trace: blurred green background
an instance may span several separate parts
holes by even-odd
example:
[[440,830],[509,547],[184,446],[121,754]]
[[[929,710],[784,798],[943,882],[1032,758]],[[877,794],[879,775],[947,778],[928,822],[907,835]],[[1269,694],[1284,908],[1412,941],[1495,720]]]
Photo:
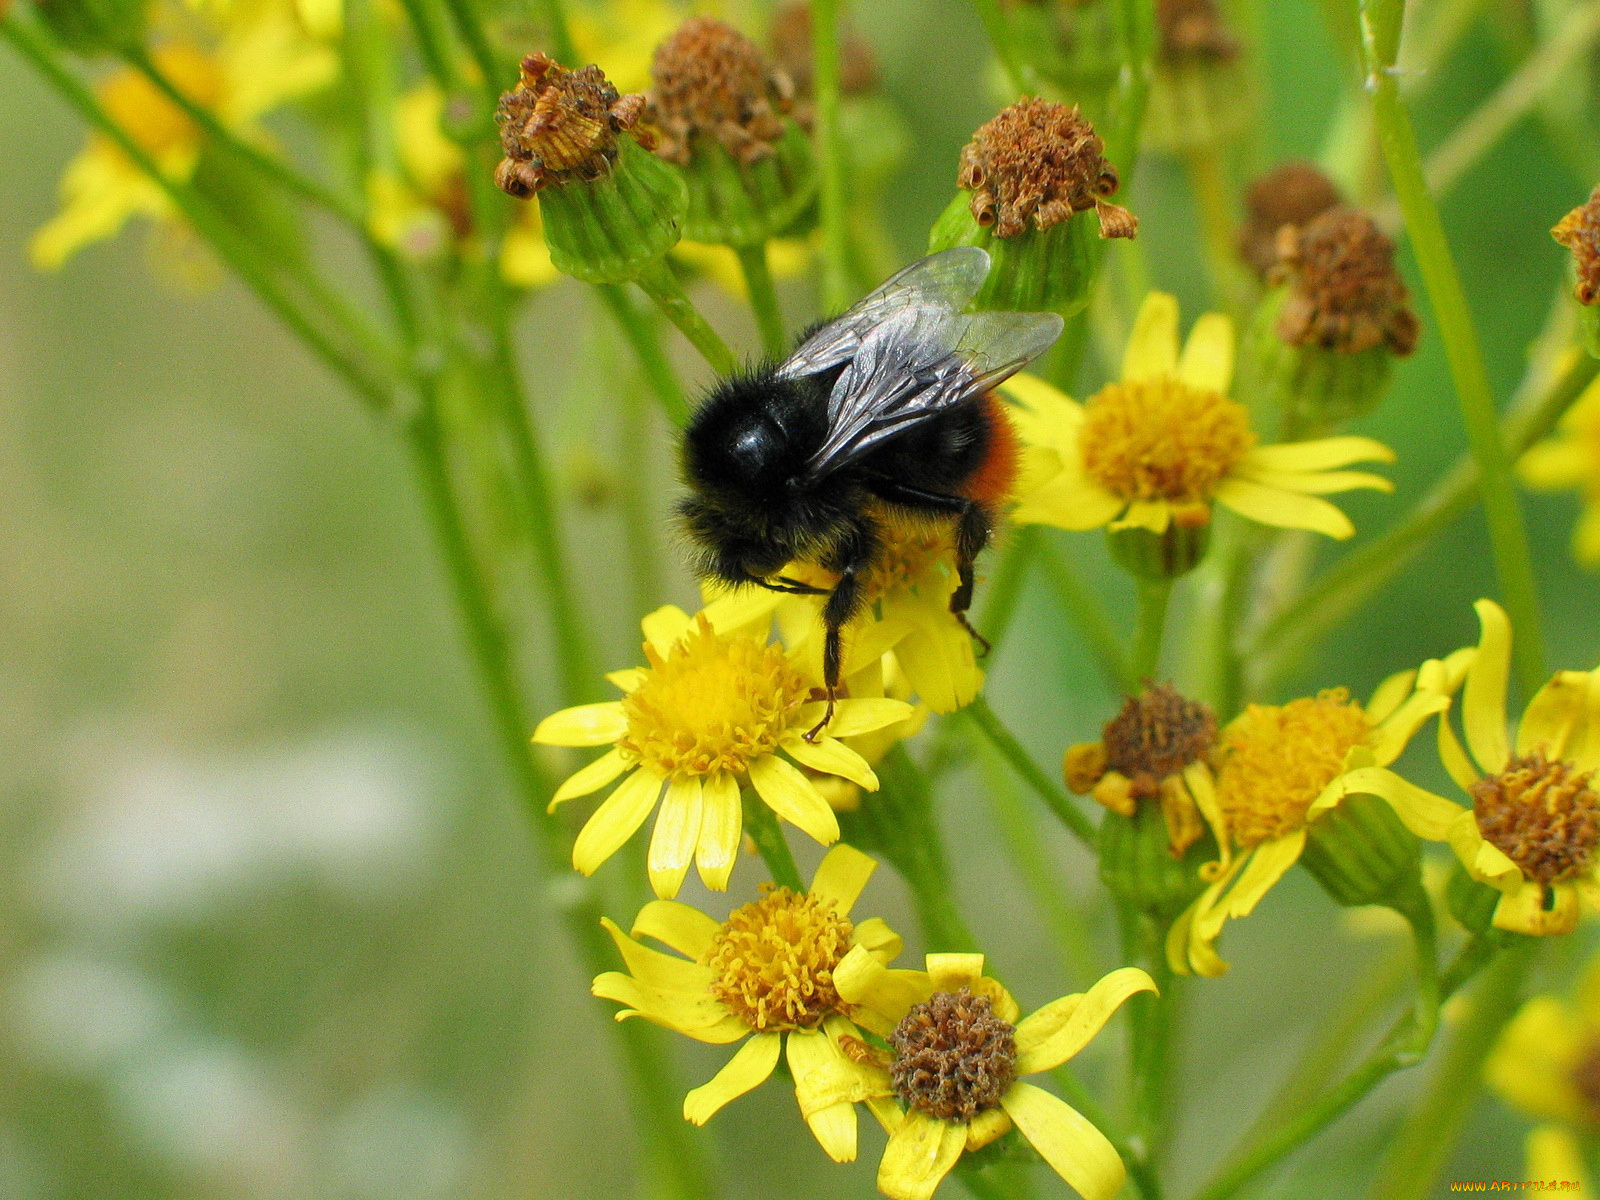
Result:
[[[627,1109],[605,1028],[612,1006],[590,998],[552,917],[577,879],[544,879],[507,789],[400,448],[234,284],[188,292],[153,272],[143,230],[93,248],[51,277],[27,267],[26,240],[54,209],[57,175],[82,142],[82,128],[11,55],[0,57],[0,789],[0,1196],[8,1200],[465,1200],[621,1196],[634,1187]],[[1299,1047],[1379,962],[1404,950],[1398,926],[1345,917],[1298,871],[1224,942],[1233,973],[1200,986],[1184,1045],[1174,1194],[1196,1185],[1249,1123]],[[604,485],[624,443],[605,369],[619,354],[581,287],[569,282],[532,298],[518,328],[550,455],[563,468],[575,564],[612,668],[634,663],[638,642],[617,510]],[[1443,205],[1499,397],[1514,389],[1563,267],[1547,229],[1590,188],[1529,120],[1477,166]],[[959,146],[994,111],[981,26],[959,0],[879,0],[854,7],[913,134],[888,220],[907,260],[949,197]],[[1470,600],[1494,590],[1485,533],[1475,516],[1438,541],[1307,666],[1296,687],[1347,686],[1362,695],[1389,672],[1475,639]],[[980,773],[964,769],[941,797],[961,901],[1000,973],[1029,1008],[1075,987],[1000,844]],[[1046,765],[1070,742],[1093,736],[1114,705],[1045,585],[1036,578],[993,676],[991,700]],[[862,1163],[833,1167],[805,1132],[783,1087],[771,1086],[725,1110],[705,1131],[734,1196],[869,1196],[881,1135],[864,1117]],[[1247,37],[1265,65],[1265,159],[1315,154],[1356,67],[1337,50],[1314,0],[1261,0]],[[1360,426],[1399,449],[1395,497],[1360,496],[1344,505],[1366,533],[1400,513],[1465,446],[1438,341],[1420,295],[1425,337],[1382,410]],[[1261,1195],[1314,1198],[1359,1195],[1422,1074],[1400,1075],[1259,1189]],[[1600,652],[1596,584],[1565,553],[1576,503],[1567,497],[1528,497],[1554,664],[1588,667]],[[1193,207],[1178,164],[1147,155],[1132,194],[1155,284],[1178,292],[1190,320],[1206,302]],[[1504,78],[1524,12],[1497,0],[1438,72],[1417,112],[1424,145],[1433,145]],[[1520,1179],[1523,1119],[1482,1098],[1443,1178]],[[1040,847],[1113,966],[1110,924],[1088,859],[1052,832]],[[1130,604],[1095,535],[1063,535],[1124,621]],[[885,868],[862,903],[918,941],[903,889]],[[659,424],[648,431],[659,526],[674,492],[669,441]],[[687,1082],[707,1079],[726,1052],[674,1043]],[[1585,930],[1545,959],[1550,983],[1568,979],[1591,940]],[[752,860],[707,907],[719,917],[763,877]],[[706,292],[713,317],[753,347],[753,329],[725,298]],[[798,322],[815,302],[803,282],[784,293]],[[1091,1051],[1091,1080],[1114,1058],[1116,1036]],[[692,607],[694,591],[675,568],[668,599]],[[612,911],[625,919],[638,899],[630,880]],[[602,887],[620,888],[621,858],[602,871]],[[542,662],[527,670],[547,710]]]

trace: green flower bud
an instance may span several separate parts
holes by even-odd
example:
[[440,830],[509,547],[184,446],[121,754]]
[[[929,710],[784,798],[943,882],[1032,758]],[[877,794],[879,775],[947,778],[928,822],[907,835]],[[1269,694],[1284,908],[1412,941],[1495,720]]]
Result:
[[1179,858],[1172,854],[1168,825],[1159,804],[1139,804],[1131,817],[1108,811],[1099,825],[1098,844],[1100,877],[1109,891],[1132,907],[1168,923],[1177,917],[1207,887],[1200,875],[1201,866],[1218,858],[1218,847],[1208,831]]
[[1351,795],[1342,799],[1339,804],[1307,825],[1307,840],[1300,862],[1336,903],[1348,907],[1376,904],[1394,904],[1420,887],[1420,842],[1404,827],[1388,803],[1371,795]]
[[[1086,306],[1098,261],[1098,239],[1137,236],[1137,217],[1106,200],[1119,189],[1117,170],[1103,157],[1103,143],[1076,108],[1039,99],[1026,99],[1008,107],[979,129],[960,157],[959,192],[930,232],[930,253],[964,245],[980,246],[990,254],[992,268],[973,305],[978,309],[1022,311],[1050,310],[1069,316]],[[1086,213],[1095,210],[1098,229],[1091,229]]]
[[1240,61],[1242,48],[1229,30],[1215,0],[1157,0],[1157,21],[1159,38],[1156,66],[1146,117],[1145,139],[1152,147],[1173,153],[1213,150],[1247,127],[1251,114],[1249,77]]
[[1121,566],[1135,576],[1155,581],[1176,579],[1191,571],[1203,561],[1209,547],[1211,523],[1181,524],[1174,519],[1160,535],[1140,526],[1107,531],[1107,542],[1112,555]]
[[643,95],[620,96],[596,66],[569,71],[540,52],[524,58],[518,88],[503,95],[496,115],[505,156],[495,172],[497,186],[519,199],[539,195],[544,233],[553,264],[563,272],[591,283],[620,283],[636,278],[679,240],[688,201],[683,184],[674,171],[647,152],[657,138]]
[[731,27],[713,18],[693,17],[657,48],[653,64],[654,101],[664,133],[657,154],[680,167],[689,192],[685,233],[691,240],[740,247],[757,246],[776,236],[798,232],[817,190],[818,178],[809,140],[790,116],[795,91],[790,77],[768,65],[753,42]]
[[1588,201],[1569,212],[1551,231],[1555,240],[1572,251],[1571,273],[1574,296],[1580,307],[1580,324],[1586,347],[1592,355],[1600,357],[1600,186],[1592,192]]
[[1394,359],[1414,352],[1420,327],[1408,304],[1408,292],[1394,265],[1394,245],[1364,212],[1337,206],[1312,219],[1306,226],[1284,225],[1276,232],[1277,262],[1268,275],[1274,286],[1258,307],[1248,332],[1242,369],[1245,390],[1259,405],[1279,410],[1287,437],[1316,437],[1345,421],[1369,413],[1381,401],[1391,377]]

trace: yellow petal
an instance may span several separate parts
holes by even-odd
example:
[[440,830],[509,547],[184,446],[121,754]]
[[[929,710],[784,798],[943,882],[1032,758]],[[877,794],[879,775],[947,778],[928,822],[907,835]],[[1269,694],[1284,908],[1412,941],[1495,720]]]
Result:
[[1388,479],[1368,472],[1349,471],[1293,472],[1270,471],[1259,469],[1243,461],[1235,469],[1236,476],[1267,487],[1301,494],[1324,495],[1359,489],[1374,490],[1387,493],[1394,492],[1394,483]]
[[[840,1163],[854,1162],[857,1156],[857,1118],[854,1104],[847,1101],[840,1101],[818,1109],[804,1118],[808,1126],[821,1147],[833,1161]],[[791,1034],[789,1045],[793,1045],[796,1034]]]
[[564,709],[544,719],[533,734],[532,740],[539,744],[579,747],[596,746],[614,742],[627,732],[627,720],[620,701],[611,701]]
[[725,772],[718,772],[704,780],[700,831],[695,850],[695,862],[702,882],[711,890],[721,891],[726,889],[736,860],[742,832],[742,811],[740,789],[736,778]]
[[822,774],[842,777],[868,790],[877,791],[879,784],[876,775],[862,756],[833,736],[825,734],[814,743],[806,741],[799,731],[781,740],[782,749],[802,765]]
[[842,917],[847,915],[877,867],[877,861],[849,845],[840,843],[829,850],[815,872],[809,890],[809,895],[830,904]]
[[702,823],[702,782],[697,776],[686,780],[671,780],[657,816],[647,858],[647,871],[653,888],[659,898],[670,899],[676,896],[693,858]]
[[[1576,1194],[1589,1194],[1591,1190],[1588,1171],[1582,1150],[1576,1138],[1569,1130],[1553,1126],[1542,1126],[1529,1131],[1525,1143],[1526,1174],[1530,1180],[1563,1181],[1576,1184]],[[1573,1124],[1582,1124],[1581,1119]]]
[[[912,631],[913,625],[904,619],[890,614],[886,603],[884,620],[873,620],[869,615],[854,623],[846,636],[842,673],[848,677],[868,669]],[[819,627],[816,619],[812,618],[813,629]],[[820,656],[820,639],[816,650]]]
[[915,630],[899,642],[895,649],[895,658],[921,702],[935,713],[945,714],[956,711],[972,701],[981,685],[982,676],[977,668],[970,636],[953,621],[944,637],[931,637],[925,629]]
[[648,677],[649,673],[646,668],[629,668],[606,673],[605,678],[625,693],[631,693],[639,688]]
[[640,623],[645,639],[661,657],[666,657],[677,642],[692,626],[692,619],[681,609],[672,605],[666,605],[645,616]]
[[1183,782],[1217,841],[1220,851],[1220,860],[1215,869],[1216,874],[1227,873],[1231,865],[1232,857],[1226,819],[1216,798],[1214,780],[1210,769],[1204,762],[1194,762],[1183,770]]
[[783,594],[755,586],[729,588],[706,604],[703,611],[715,631],[721,634],[749,631],[760,640],[765,630],[756,628],[765,625],[785,598]]
[[640,768],[627,777],[600,806],[584,825],[573,845],[573,865],[581,874],[590,875],[626,842],[642,824],[656,803],[663,781],[646,768]]
[[1511,651],[1511,627],[1504,610],[1491,600],[1479,600],[1475,605],[1481,624],[1479,652],[1466,678],[1462,707],[1462,719],[1468,747],[1484,774],[1497,774],[1504,769],[1510,755],[1507,733],[1506,701]]
[[1030,412],[1049,418],[1059,418],[1063,411],[1070,409],[1081,412],[1078,406],[1064,393],[1039,377],[1028,373],[1019,373],[1000,386],[1000,390],[1006,397]]
[[1589,672],[1559,671],[1530,701],[1519,723],[1516,740],[1516,752],[1519,756],[1541,751],[1550,759],[1567,758],[1575,733],[1581,733],[1587,717]]
[[1176,371],[1178,359],[1178,336],[1179,308],[1175,296],[1160,292],[1151,292],[1146,296],[1137,317],[1125,352],[1120,380],[1126,382],[1158,376],[1170,376]]
[[974,987],[983,976],[985,957],[982,953],[931,953],[924,956],[932,992],[955,992],[964,987]]
[[1434,715],[1443,713],[1448,709],[1450,701],[1447,697],[1427,692],[1417,692],[1410,697],[1371,733],[1368,744],[1373,760],[1379,765],[1389,765],[1397,759],[1424,723]]
[[965,1150],[970,1153],[979,1150],[1002,1137],[1013,1129],[1013,1122],[1002,1108],[994,1108],[978,1114],[966,1127]]
[[1129,528],[1141,528],[1157,534],[1164,533],[1172,519],[1172,506],[1164,501],[1136,500],[1129,504],[1121,516],[1109,523],[1109,528],[1114,531]]
[[631,933],[634,938],[650,937],[687,956],[692,960],[699,961],[709,953],[714,938],[720,927],[716,921],[698,909],[675,901],[656,900],[648,903],[641,909],[634,922]]
[[1371,438],[1356,436],[1341,436],[1307,441],[1255,447],[1244,460],[1263,470],[1286,472],[1317,472],[1343,467],[1358,462],[1370,461],[1393,463],[1396,456],[1391,448]]
[[881,918],[874,917],[855,923],[852,944],[862,946],[886,964],[896,958],[903,948],[903,939]]
[[1442,765],[1462,790],[1469,791],[1481,775],[1469,758],[1456,736],[1446,714],[1439,719],[1437,730],[1438,749]]
[[1338,539],[1349,538],[1354,532],[1354,526],[1340,509],[1330,503],[1315,497],[1268,487],[1238,478],[1228,478],[1218,485],[1213,498],[1243,516],[1269,526],[1310,530]]
[[[787,1058],[802,1116],[826,1153],[836,1162],[853,1162],[857,1153],[857,1127],[853,1102],[865,1098],[868,1087],[863,1071],[843,1056],[826,1033],[811,1031],[794,1031],[788,1035],[786,1045]],[[871,1088],[880,1093],[883,1088]]]
[[[900,700],[874,697],[842,700],[838,702],[834,716],[827,729],[828,736],[838,738],[852,737],[875,731],[909,718],[915,713],[910,705]],[[820,719],[822,708],[817,706],[815,719]]]
[[1395,673],[1383,680],[1374,691],[1365,708],[1368,721],[1375,723],[1381,723],[1394,713],[1413,691],[1419,674],[1417,669],[1413,668]]
[[601,922],[620,952],[631,975],[641,983],[654,988],[695,994],[708,992],[717,975],[711,969],[696,962],[666,954],[638,943],[608,918],[602,918]]
[[1517,463],[1517,474],[1525,485],[1536,490],[1560,490],[1579,487],[1587,483],[1596,470],[1595,460],[1591,452],[1580,442],[1562,438],[1543,441],[1530,448]]
[[1068,463],[1062,472],[1030,493],[1022,496],[1013,510],[1012,519],[1016,524],[1045,524],[1069,530],[1083,531],[1101,527],[1116,518],[1126,502],[1086,475],[1081,468]]
[[1563,1002],[1551,996],[1535,996],[1527,1001],[1499,1036],[1483,1070],[1486,1082],[1508,1103],[1535,1117],[1582,1125],[1588,1118],[1588,1107],[1573,1084],[1574,1071],[1580,1064],[1590,1039],[1586,1023]]
[[1452,822],[1447,832],[1447,840],[1463,865],[1474,879],[1503,891],[1515,890],[1521,886],[1523,878],[1520,868],[1501,850],[1482,836],[1472,809],[1465,809]]
[[863,946],[857,945],[850,950],[835,969],[833,976],[835,989],[846,1002],[861,1007],[856,1019],[875,1032],[888,1034],[913,1007],[928,1000],[935,990],[927,973],[919,971],[891,970]]
[[1193,387],[1226,395],[1231,384],[1234,370],[1235,336],[1232,320],[1223,314],[1206,313],[1197,320],[1185,344],[1177,369],[1178,377]]
[[958,1160],[964,1148],[966,1137],[963,1127],[938,1120],[915,1108],[907,1113],[890,1137],[878,1170],[877,1187],[890,1200],[930,1200],[942,1181]]
[[559,805],[567,800],[588,795],[604,787],[631,766],[618,749],[613,748],[600,758],[584,767],[564,781],[554,794],[546,810],[552,812]]
[[1465,810],[1456,804],[1412,784],[1384,767],[1370,767],[1348,772],[1342,777],[1343,795],[1368,794],[1378,796],[1389,803],[1408,830],[1423,840],[1444,841],[1448,839],[1450,828]]
[[1495,928],[1531,936],[1561,936],[1573,932],[1581,915],[1577,891],[1568,881],[1549,885],[1553,905],[1546,910],[1545,886],[1531,880],[1524,880],[1517,889],[1502,894],[1495,908],[1493,923]]
[[1137,968],[1123,968],[1107,974],[1083,995],[1064,998],[1076,1002],[1069,1006],[1062,1000],[1046,1006],[1020,1023],[1015,1034],[1019,1075],[1025,1075],[1052,1070],[1077,1054],[1096,1036],[1110,1018],[1130,996],[1142,991],[1157,991],[1155,983],[1144,971]]
[[777,1063],[783,1035],[776,1033],[761,1033],[752,1036],[710,1081],[690,1091],[684,1098],[683,1117],[694,1125],[703,1125],[726,1104],[763,1083],[771,1074]]
[[1572,553],[1577,562],[1591,569],[1600,569],[1600,504],[1591,503],[1585,506],[1573,531],[1572,544]]
[[792,823],[820,843],[828,846],[839,838],[837,818],[825,799],[816,788],[797,768],[772,753],[753,760],[749,767],[750,781],[762,800],[782,818]]
[[1585,715],[1582,732],[1574,738],[1569,753],[1572,761],[1580,771],[1600,770],[1600,669],[1588,673]]
[[606,972],[596,977],[590,987],[593,995],[627,1005],[628,1009],[617,1014],[618,1021],[630,1016],[641,1016],[653,1023],[708,1044],[727,1044],[750,1033],[748,1025],[729,1014],[725,1006],[707,992],[692,993],[653,988],[622,972]]
[[1113,1200],[1125,1179],[1125,1168],[1115,1149],[1103,1134],[1077,1111],[1050,1093],[1020,1081],[1013,1085],[1001,1099],[1001,1104],[1018,1129],[1045,1161],[1085,1200]]

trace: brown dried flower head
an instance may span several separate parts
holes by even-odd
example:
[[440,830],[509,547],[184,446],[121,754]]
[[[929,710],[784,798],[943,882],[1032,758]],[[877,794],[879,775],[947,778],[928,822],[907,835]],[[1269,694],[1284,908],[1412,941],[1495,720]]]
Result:
[[1579,302],[1586,306],[1594,304],[1600,297],[1600,186],[1597,186],[1586,203],[1570,211],[1551,231],[1555,240],[1572,251],[1577,277],[1574,293]]
[[691,17],[656,49],[652,69],[655,86],[652,97],[664,133],[657,153],[683,166],[689,163],[692,139],[697,135],[713,138],[737,161],[748,166],[770,156],[786,130],[783,118],[793,107],[794,84],[786,73],[768,64],[754,42],[728,24],[710,17]]
[[1270,276],[1273,283],[1288,283],[1289,289],[1278,318],[1277,333],[1288,344],[1357,353],[1383,345],[1398,356],[1411,354],[1419,336],[1419,322],[1408,306],[1408,291],[1394,266],[1394,244],[1363,211],[1338,206],[1323,213],[1302,229],[1291,226],[1278,230],[1278,263]]
[[1500,774],[1477,781],[1471,790],[1477,822],[1482,836],[1503,851],[1529,878],[1546,885],[1570,879],[1589,871],[1600,836],[1600,797],[1591,786],[1592,772],[1579,772],[1562,760],[1548,760],[1539,750],[1530,755],[1514,757]]
[[1103,142],[1077,108],[1036,98],[1026,98],[1007,107],[978,129],[961,154],[958,185],[972,192],[970,211],[980,226],[991,227],[996,237],[1007,238],[1023,233],[1029,221],[1041,232],[1091,208],[1096,210],[1102,238],[1135,237],[1138,219],[1127,210],[1106,201],[1120,187],[1117,171],[1103,156]]
[[1312,164],[1302,160],[1290,160],[1254,181],[1245,193],[1246,219],[1239,232],[1238,249],[1241,258],[1264,279],[1277,262],[1277,238],[1279,230],[1285,226],[1304,226],[1326,211],[1343,203],[1338,187]]
[[1223,63],[1233,60],[1240,53],[1240,45],[1228,29],[1215,0],[1158,0],[1157,19],[1160,41],[1160,57],[1167,62],[1194,62]]
[[496,185],[514,197],[526,198],[547,186],[601,177],[616,159],[619,135],[628,131],[647,149],[653,148],[656,139],[645,97],[637,94],[622,96],[594,64],[572,72],[538,51],[523,58],[518,86],[502,95],[496,113],[504,156],[495,173]]
[[[773,17],[769,34],[774,62],[792,81],[797,101],[810,100],[813,87],[812,17],[810,4],[804,0],[796,0],[779,8]],[[842,24],[838,41],[840,88],[841,94],[849,96],[871,92],[878,85],[878,65],[871,45],[847,24]]]
[[1018,1076],[1014,1026],[993,1014],[993,1001],[987,996],[974,996],[966,987],[956,993],[937,992],[926,1002],[913,1007],[891,1035],[890,1043],[895,1055],[890,1075],[901,1103],[944,1121],[967,1125],[978,1115],[995,1107]]

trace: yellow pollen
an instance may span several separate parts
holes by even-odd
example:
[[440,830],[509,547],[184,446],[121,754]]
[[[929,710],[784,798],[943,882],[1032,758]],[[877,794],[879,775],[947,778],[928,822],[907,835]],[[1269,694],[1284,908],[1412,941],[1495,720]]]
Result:
[[816,1028],[828,1014],[842,1010],[842,1002],[833,985],[833,970],[850,949],[854,926],[827,902],[780,887],[735,911],[714,937],[705,963],[719,975],[710,991],[756,1032]]
[[1280,706],[1249,705],[1246,714],[1226,731],[1223,740],[1225,758],[1216,783],[1217,800],[1234,843],[1244,850],[1304,828],[1306,812],[1325,786],[1341,773],[1347,752],[1365,740],[1371,728],[1360,705],[1349,699],[1345,689],[1334,689]]
[[[109,116],[145,151],[157,159],[176,150],[199,144],[199,131],[189,117],[142,75],[126,69],[109,76],[97,91]],[[181,93],[203,107],[214,109],[222,97],[223,79],[216,61],[190,45],[171,45],[157,52],[153,57]]]
[[746,637],[719,637],[702,615],[697,627],[689,631],[663,659],[648,643],[644,649],[650,665],[644,682],[622,701],[629,729],[616,745],[625,753],[670,778],[704,777],[721,772],[743,772],[751,761],[772,753],[808,698],[812,685],[789,662],[781,648]]
[[1122,500],[1162,500],[1181,505],[1209,503],[1218,485],[1257,442],[1244,406],[1216,392],[1195,388],[1172,376],[1161,376],[1108,385],[1087,402],[1079,437],[1086,473]]

